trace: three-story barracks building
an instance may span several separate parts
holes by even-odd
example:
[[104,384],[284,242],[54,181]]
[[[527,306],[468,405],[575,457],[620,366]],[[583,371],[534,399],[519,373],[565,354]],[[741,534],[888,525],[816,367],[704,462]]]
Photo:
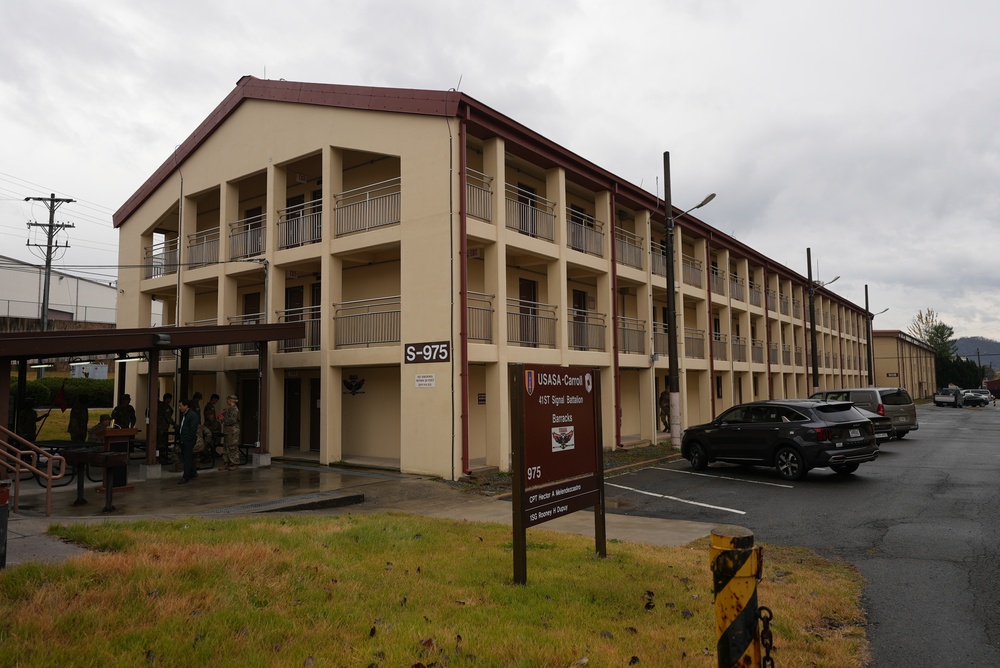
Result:
[[[734,402],[808,395],[811,390],[807,279],[689,215],[678,219],[674,258],[665,257],[664,202],[462,93],[270,81],[247,76],[113,216],[120,235],[119,328],[150,326],[153,301],[161,302],[165,327],[297,321],[306,323],[305,338],[270,343],[264,367],[269,386],[264,446],[275,456],[313,451],[323,463],[342,461],[452,478],[483,466],[510,467],[508,366],[517,362],[593,367],[601,377],[603,445],[656,439],[656,398],[667,377],[666,268],[673,261],[676,279],[683,426],[708,420]],[[867,374],[866,311],[820,287],[815,294],[821,388],[864,385]],[[243,441],[256,441],[258,350],[238,344],[195,349],[183,357],[189,391],[238,393],[247,422]],[[145,364],[129,364],[128,390],[142,401],[148,389]],[[170,364],[167,359],[158,391],[173,391]]]

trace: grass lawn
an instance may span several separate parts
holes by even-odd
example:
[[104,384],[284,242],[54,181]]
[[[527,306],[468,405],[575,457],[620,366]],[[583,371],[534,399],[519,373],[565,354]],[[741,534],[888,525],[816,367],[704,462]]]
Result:
[[[528,586],[514,586],[510,527],[396,514],[344,515],[57,525],[50,532],[100,550],[59,565],[24,563],[0,573],[0,665],[65,666],[446,666],[715,666],[714,608],[707,539],[682,548],[666,548],[610,541],[607,560],[595,557],[593,538],[529,529]],[[860,606],[862,579],[852,567],[797,548],[766,547],[758,600],[774,612],[775,660],[779,666],[861,666],[866,662],[865,618]]]

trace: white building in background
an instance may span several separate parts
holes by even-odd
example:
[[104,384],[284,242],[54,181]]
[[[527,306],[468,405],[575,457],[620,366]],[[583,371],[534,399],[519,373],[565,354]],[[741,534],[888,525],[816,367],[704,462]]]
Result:
[[[80,277],[52,269],[50,275],[48,317],[50,322],[67,321],[82,323],[113,325],[116,321],[118,289],[115,282],[103,282]],[[8,330],[13,320],[30,321],[40,320],[44,293],[45,272],[44,267],[5,256],[0,256],[0,317],[6,320]],[[154,303],[153,325],[157,325],[161,321],[159,304]]]

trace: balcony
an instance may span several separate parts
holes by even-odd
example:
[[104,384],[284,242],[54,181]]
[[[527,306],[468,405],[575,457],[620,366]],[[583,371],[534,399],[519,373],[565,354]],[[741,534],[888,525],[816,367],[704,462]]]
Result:
[[174,238],[145,248],[143,261],[144,277],[148,279],[176,273],[178,265],[178,240]]
[[[264,313],[252,313],[233,316],[228,316],[227,320],[230,325],[252,325],[264,323]],[[258,354],[258,344],[254,342],[229,344],[229,356],[254,355]]]
[[762,305],[762,291],[760,286],[752,281],[749,284],[749,301],[751,305],[759,307]]
[[399,177],[343,192],[334,196],[335,233],[337,237],[354,234],[392,225],[398,225],[401,221],[401,181]]
[[467,186],[466,193],[466,214],[492,224],[492,206],[493,198],[492,185],[493,177],[467,168],[466,175]]
[[791,346],[787,344],[783,344],[781,347],[781,354],[782,364],[786,366],[791,366]]
[[322,198],[299,204],[278,211],[278,249],[285,249],[320,242],[322,238]]
[[587,214],[574,210],[567,211],[568,218],[567,225],[567,237],[569,248],[599,257],[603,257],[604,234],[603,229],[603,224]]
[[713,332],[713,359],[719,361],[727,361],[727,353],[728,347],[727,336],[725,333],[717,332]]
[[682,255],[682,279],[684,283],[699,288],[703,288],[703,273],[701,261],[693,257],[686,255]]
[[[207,345],[205,346],[198,346],[190,348],[189,353],[189,357],[208,357],[217,355],[217,345]],[[219,324],[216,318],[207,318],[184,323],[188,326],[211,326]]]
[[794,346],[794,360],[796,366],[802,366],[803,362],[803,348],[800,346]]
[[386,297],[345,302],[335,304],[335,348],[359,346],[369,347],[400,342],[400,296]]
[[778,364],[779,356],[779,349],[777,343],[769,343],[768,345],[769,353],[768,358],[770,364]]
[[658,355],[664,355],[669,353],[669,339],[666,324],[655,322],[653,326],[653,341],[654,353]]
[[710,270],[710,289],[713,294],[721,296],[725,296],[726,278],[726,272],[714,266]]
[[618,345],[620,353],[641,354],[645,354],[646,332],[646,321],[628,317],[618,316]]
[[751,341],[751,363],[762,364],[764,363],[764,344],[763,340],[753,339]]
[[279,340],[277,350],[279,352],[293,352],[312,351],[320,349],[320,306],[309,306],[290,309],[284,309],[277,312],[279,322],[303,322],[305,329],[305,338]]
[[792,318],[798,319],[802,317],[802,305],[800,300],[792,298]]
[[493,301],[495,295],[473,292],[469,291],[467,300],[468,306],[468,338],[470,342],[485,343],[493,343]]
[[555,203],[539,196],[535,193],[507,183],[506,190],[506,227],[528,236],[554,241]]
[[733,274],[730,274],[730,279],[729,283],[730,291],[730,295],[732,299],[740,302],[746,301],[746,286],[743,278]]
[[606,347],[605,341],[606,325],[605,314],[591,311],[575,309],[568,309],[569,321],[569,346],[575,350],[585,350],[604,351]]
[[230,224],[230,260],[236,260],[262,254],[265,249],[266,214],[260,214]]
[[554,348],[556,341],[557,307],[552,305],[511,298],[507,299],[507,338],[509,343],[526,347],[541,347]]
[[691,328],[685,328],[684,337],[684,343],[685,357],[693,359],[705,359],[706,355],[706,344],[705,331]]
[[615,237],[617,262],[626,266],[630,266],[639,269],[643,269],[643,258],[645,254],[643,239],[636,234],[620,228],[615,228]]
[[667,263],[666,246],[662,243],[653,241],[650,245],[651,247],[651,270],[654,275],[666,277],[668,264]]
[[731,339],[732,362],[747,362],[747,350],[748,346],[746,337],[738,336],[733,336]]
[[768,311],[772,312],[777,311],[777,292],[771,289],[767,289],[766,292],[766,307]]
[[188,266],[195,268],[219,263],[220,235],[217,229],[188,235]]

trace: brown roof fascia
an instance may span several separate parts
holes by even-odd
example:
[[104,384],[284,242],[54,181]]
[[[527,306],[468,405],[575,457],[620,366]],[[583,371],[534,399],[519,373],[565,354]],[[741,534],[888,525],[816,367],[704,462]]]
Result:
[[[17,333],[5,334],[0,339],[0,358],[17,359],[48,358],[77,355],[116,354],[149,350],[157,347],[169,350],[202,346],[305,338],[305,322],[282,323],[251,325],[230,325],[175,328],[169,327],[107,330],[88,330]],[[159,342],[157,336],[169,336],[169,342]]]

